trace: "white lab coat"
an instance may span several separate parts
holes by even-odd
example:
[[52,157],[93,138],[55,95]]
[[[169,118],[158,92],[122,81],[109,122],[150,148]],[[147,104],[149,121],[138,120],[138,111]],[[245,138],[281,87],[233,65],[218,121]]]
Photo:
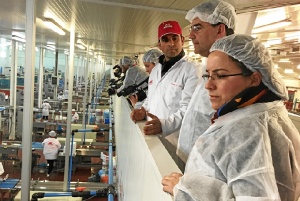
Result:
[[72,113],[72,117],[71,121],[74,122],[79,120],[79,116],[77,112],[76,111],[73,115]]
[[44,102],[42,105],[42,116],[49,116],[49,110],[51,109],[51,105],[47,102]]
[[148,85],[148,96],[143,105],[144,108],[149,112],[157,116],[160,120],[162,127],[162,135],[165,137],[172,133],[172,137],[168,139],[171,143],[177,146],[178,136],[183,117],[199,79],[198,74],[199,76],[198,70],[199,71],[198,65],[194,62],[187,61],[189,57],[185,56],[174,64],[165,75],[161,78],[161,72],[162,66],[159,62],[156,66],[152,71],[149,78]]
[[[117,92],[119,92],[125,88],[129,87],[127,86],[132,86],[134,84],[138,84],[145,80],[148,76],[147,72],[138,66],[131,66],[126,72],[125,78],[123,82],[123,84],[118,90],[117,88]],[[147,82],[146,82],[142,84],[141,87],[143,87],[147,86]]]
[[189,154],[199,135],[203,134],[211,124],[211,119],[215,111],[211,106],[211,103],[209,97],[208,90],[205,89],[205,81],[202,77],[202,74],[206,72],[206,65],[202,65],[200,73],[200,79],[198,84],[193,94],[190,102],[185,113],[180,130],[179,135],[177,150],[177,154],[185,163]]
[[69,94],[68,90],[65,90],[64,93],[63,97],[64,99],[68,99],[68,94]]
[[1,175],[5,172],[3,166],[2,162],[0,162],[0,175]]
[[299,189],[300,179],[299,175],[300,149],[300,140],[299,133],[289,118],[286,110],[282,101],[275,101],[267,103],[257,103],[234,111],[226,114],[218,118],[197,140],[188,158],[184,175],[174,189],[175,196],[175,200],[203,201],[231,200],[244,201],[296,201],[299,197]]
[[61,147],[61,145],[57,139],[49,137],[49,138],[44,139],[44,142],[43,140],[42,144],[44,148],[43,149],[43,153],[45,157],[46,160],[53,160],[57,159],[58,152]]

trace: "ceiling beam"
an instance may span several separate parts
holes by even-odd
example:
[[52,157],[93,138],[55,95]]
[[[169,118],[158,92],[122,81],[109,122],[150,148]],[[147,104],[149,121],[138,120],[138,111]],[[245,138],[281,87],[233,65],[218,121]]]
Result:
[[108,1],[102,0],[79,0],[83,2],[96,3],[106,5],[121,7],[129,8],[140,9],[155,11],[164,12],[180,14],[186,15],[187,11],[185,10],[181,10],[165,8],[156,7],[144,6],[140,5],[130,4],[115,2]]

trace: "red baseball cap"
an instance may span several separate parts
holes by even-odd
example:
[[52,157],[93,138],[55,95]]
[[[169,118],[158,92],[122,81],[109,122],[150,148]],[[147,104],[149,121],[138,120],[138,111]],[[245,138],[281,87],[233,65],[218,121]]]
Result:
[[178,22],[174,21],[164,21],[166,22],[162,22],[159,26],[158,31],[158,36],[159,40],[162,36],[169,34],[174,34],[181,35],[182,33],[182,31],[180,25],[179,26]]

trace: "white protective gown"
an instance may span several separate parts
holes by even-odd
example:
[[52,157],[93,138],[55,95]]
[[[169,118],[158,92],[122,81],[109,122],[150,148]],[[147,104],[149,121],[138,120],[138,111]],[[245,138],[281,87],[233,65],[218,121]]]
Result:
[[190,101],[199,79],[199,65],[192,61],[188,61],[188,57],[185,56],[177,62],[168,70],[162,78],[161,75],[162,66],[159,62],[156,66],[152,71],[149,78],[148,87],[148,96],[143,105],[144,108],[149,112],[157,116],[160,120],[162,127],[162,135],[165,137],[170,134],[173,133],[168,139],[173,145],[177,146],[179,130],[181,125],[184,114]]
[[44,102],[42,105],[42,116],[49,116],[49,110],[51,109],[51,105],[47,102]]
[[[204,133],[211,124],[211,119],[215,111],[211,106],[211,103],[209,97],[208,90],[205,89],[205,81],[201,76],[199,82],[193,94],[190,102],[183,118],[182,125],[180,129],[177,150],[177,155],[185,162],[186,162],[189,154],[195,142],[200,135]],[[202,69],[201,74],[205,73],[206,65],[204,65],[200,68]]]
[[1,175],[5,172],[3,166],[2,162],[0,162],[0,175]]
[[[138,84],[145,80],[148,76],[147,72],[140,68],[141,67],[135,66],[131,66],[126,72],[125,78],[123,82],[123,84],[118,90],[117,88],[117,92],[119,92],[125,88],[129,87],[127,86],[132,86],[134,84]],[[147,82],[146,82],[142,84],[141,87],[143,87],[147,86]]]
[[296,201],[299,197],[299,187],[300,181],[299,174],[300,146],[299,133],[289,118],[282,101],[275,101],[268,103],[258,103],[233,111],[218,118],[213,125],[209,127],[207,131],[198,138],[189,156],[184,175],[174,189],[175,197],[175,201],[223,201],[227,200],[248,201]]
[[57,139],[53,138],[49,138],[51,137],[44,139],[44,142],[43,140],[42,144],[44,148],[43,149],[43,153],[44,155],[46,160],[53,160],[57,159],[58,150],[61,148],[61,145]]

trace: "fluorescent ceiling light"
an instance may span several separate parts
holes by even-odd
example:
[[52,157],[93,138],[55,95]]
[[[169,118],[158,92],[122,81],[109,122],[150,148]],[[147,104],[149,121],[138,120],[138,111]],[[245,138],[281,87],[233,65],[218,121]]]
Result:
[[47,45],[46,48],[49,50],[55,51],[55,46],[51,45]]
[[51,29],[60,35],[65,35],[65,32],[60,25],[56,23],[53,19],[49,18],[45,18],[45,21],[44,22],[48,27],[49,28]]
[[26,42],[25,38],[25,34],[20,32],[17,32],[13,31],[12,34],[12,39],[17,41],[25,43]]
[[285,68],[284,73],[288,74],[292,74],[293,73],[293,69],[286,69]]
[[299,66],[298,64],[297,69],[300,69],[300,65]]
[[84,48],[86,47],[81,44],[76,44],[77,47],[81,49],[86,49]]
[[289,40],[298,39],[300,38],[300,32],[293,32],[295,33],[286,34],[285,36],[285,40]]
[[17,41],[25,43],[27,41],[23,38],[21,38],[15,35],[12,35],[12,39]]
[[282,59],[281,59],[277,62],[290,62],[290,60],[286,58]]
[[274,64],[274,68],[277,69],[279,68],[279,65],[278,64]]
[[289,20],[282,20],[284,21],[280,21],[276,22],[261,26],[253,28],[252,33],[257,33],[266,31],[271,30],[278,28],[280,28],[290,25],[292,22]]

